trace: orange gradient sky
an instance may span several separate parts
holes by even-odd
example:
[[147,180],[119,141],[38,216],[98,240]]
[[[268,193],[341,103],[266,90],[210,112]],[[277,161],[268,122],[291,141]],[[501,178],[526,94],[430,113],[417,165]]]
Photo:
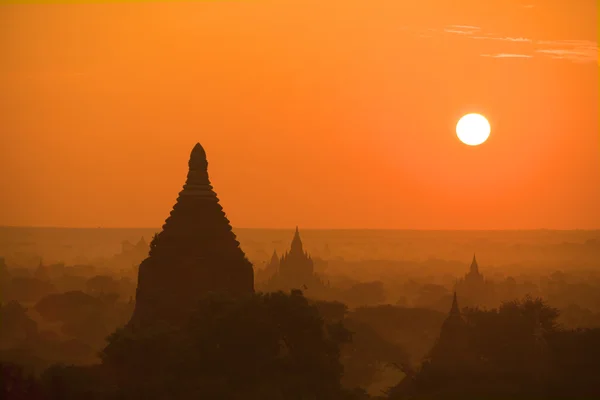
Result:
[[[459,229],[600,228],[600,150],[598,114],[598,12],[596,0],[280,1],[19,5],[0,5],[0,225],[88,227],[158,227],[164,222],[185,180],[189,151],[200,141],[208,153],[210,178],[234,227],[257,227]],[[458,118],[468,112],[483,113],[493,127],[489,141],[476,148],[458,142],[454,129]]]

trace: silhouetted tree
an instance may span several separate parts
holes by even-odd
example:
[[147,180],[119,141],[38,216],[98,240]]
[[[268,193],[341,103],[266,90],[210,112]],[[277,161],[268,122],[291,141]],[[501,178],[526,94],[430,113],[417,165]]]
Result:
[[342,350],[342,362],[344,366],[343,384],[348,388],[363,387],[367,387],[375,382],[385,367],[389,365],[404,365],[409,363],[409,356],[403,348],[384,339],[370,326],[364,323],[355,321],[347,318],[344,322],[344,326],[352,332],[352,341],[343,345]]
[[17,302],[14,301],[7,304],[0,304],[0,350],[3,350],[20,346],[25,342],[37,334],[37,324],[27,315],[27,309]]
[[[439,339],[413,381],[402,382],[389,394],[392,399],[413,398],[532,398],[536,399],[567,398],[592,398],[600,393],[595,379],[600,371],[600,343],[598,333],[593,331],[561,331],[557,325],[558,311],[538,298],[527,297],[522,300],[503,303],[497,310],[465,309],[460,318],[463,322],[458,336],[452,338],[443,325]],[[446,323],[453,318],[452,312]]]
[[86,288],[89,293],[95,295],[101,294],[118,293],[120,292],[119,282],[110,276],[104,275],[98,275],[89,279],[86,283]]
[[250,295],[235,299],[221,294],[212,294],[199,304],[189,324],[181,329],[158,323],[144,331],[119,330],[109,338],[109,343],[102,355],[104,364],[114,372],[120,389],[126,397],[151,399],[168,397],[172,399],[197,398],[226,399],[336,399],[350,396],[341,389],[340,381],[343,371],[340,361],[340,345],[350,340],[350,333],[340,324],[325,324],[316,307],[310,305],[300,291],[294,291],[289,295],[282,292]]
[[117,295],[102,295],[95,297],[80,291],[72,291],[64,293],[50,295],[42,299],[36,304],[35,308],[43,318],[50,322],[61,322],[61,332],[70,337],[77,338],[99,350],[104,345],[106,337],[118,327],[123,326],[131,314],[132,305],[125,303],[116,303]]
[[33,375],[27,375],[21,366],[9,363],[0,362],[0,399],[11,400],[43,400],[44,398],[40,386]]
[[51,282],[35,278],[25,277],[13,277],[9,284],[7,286],[4,295],[5,300],[13,300],[21,302],[34,302],[51,293],[56,292],[56,288]]

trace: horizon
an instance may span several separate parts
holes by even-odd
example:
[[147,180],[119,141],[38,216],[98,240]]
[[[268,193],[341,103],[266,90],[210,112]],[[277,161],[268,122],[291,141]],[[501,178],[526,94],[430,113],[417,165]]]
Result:
[[[593,232],[600,231],[600,228],[583,229],[579,228],[567,229],[537,228],[527,228],[523,229],[519,228],[507,229],[446,229],[442,228],[438,229],[393,228],[324,228],[298,227],[300,232],[307,231],[389,231],[422,232],[511,232],[530,231],[573,232],[577,231],[588,232]],[[112,226],[84,227],[56,226],[16,226],[0,225],[0,229],[53,229],[76,230],[91,230],[95,229],[118,230],[155,230],[160,231],[162,227],[110,227]],[[262,228],[260,227],[237,227],[232,225],[232,229],[251,230],[284,231],[294,231],[296,227],[283,228],[275,227]]]

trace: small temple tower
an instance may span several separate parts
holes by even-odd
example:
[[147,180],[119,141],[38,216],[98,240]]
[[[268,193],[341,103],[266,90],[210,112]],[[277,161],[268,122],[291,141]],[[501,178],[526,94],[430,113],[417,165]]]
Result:
[[467,350],[469,346],[468,340],[467,327],[466,323],[461,314],[458,304],[456,291],[454,293],[453,302],[448,316],[442,325],[439,338],[432,349],[430,355],[430,359],[433,366],[447,366],[444,368],[451,368],[454,364],[459,362],[464,359],[468,352]]
[[276,250],[274,250],[270,261],[266,263],[265,269],[260,269],[255,271],[255,284],[259,285],[263,284],[273,277],[277,272],[279,268],[280,262],[279,258],[277,254]]
[[312,259],[308,253],[304,251],[298,228],[296,227],[295,233],[292,241],[290,251],[285,253],[280,259],[279,272],[282,277],[304,284],[308,283],[307,280],[312,280],[314,273],[314,264]]
[[175,324],[185,323],[198,302],[206,293],[220,291],[236,294],[252,293],[254,289],[253,266],[242,251],[209,180],[206,153],[198,142],[191,152],[187,180],[174,206],[161,231],[152,240],[148,257],[140,264],[135,309],[129,325],[135,327],[144,326],[160,320]]
[[454,292],[452,305],[449,314],[447,318],[444,322],[442,326],[442,332],[448,334],[453,332],[456,328],[462,329],[464,324],[458,304],[457,298],[457,294],[458,293]]
[[484,282],[484,280],[483,276],[479,271],[479,269],[475,254],[474,253],[473,258],[469,271],[465,276],[465,282],[472,284],[480,284]]
[[270,261],[267,265],[265,269],[265,272],[269,274],[269,276],[273,276],[279,269],[280,264],[280,260],[277,254],[276,250],[274,250]]
[[302,289],[308,291],[308,293],[320,293],[324,287],[322,282],[314,271],[314,263],[310,255],[304,251],[303,246],[298,227],[296,227],[290,250],[283,255],[279,261],[279,267],[277,272],[272,278],[267,285],[269,290],[281,290]]
[[490,288],[480,271],[475,254],[474,254],[468,273],[465,274],[464,277],[457,282],[456,289],[460,292],[464,302],[468,305],[479,305],[486,304],[493,295],[493,287]]

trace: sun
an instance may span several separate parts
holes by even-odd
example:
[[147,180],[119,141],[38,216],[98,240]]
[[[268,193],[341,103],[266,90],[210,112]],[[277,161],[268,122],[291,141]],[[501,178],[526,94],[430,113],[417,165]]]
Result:
[[456,126],[456,133],[461,142],[470,146],[476,146],[485,142],[489,137],[491,130],[488,120],[482,115],[475,113],[471,113],[463,116],[458,122]]

